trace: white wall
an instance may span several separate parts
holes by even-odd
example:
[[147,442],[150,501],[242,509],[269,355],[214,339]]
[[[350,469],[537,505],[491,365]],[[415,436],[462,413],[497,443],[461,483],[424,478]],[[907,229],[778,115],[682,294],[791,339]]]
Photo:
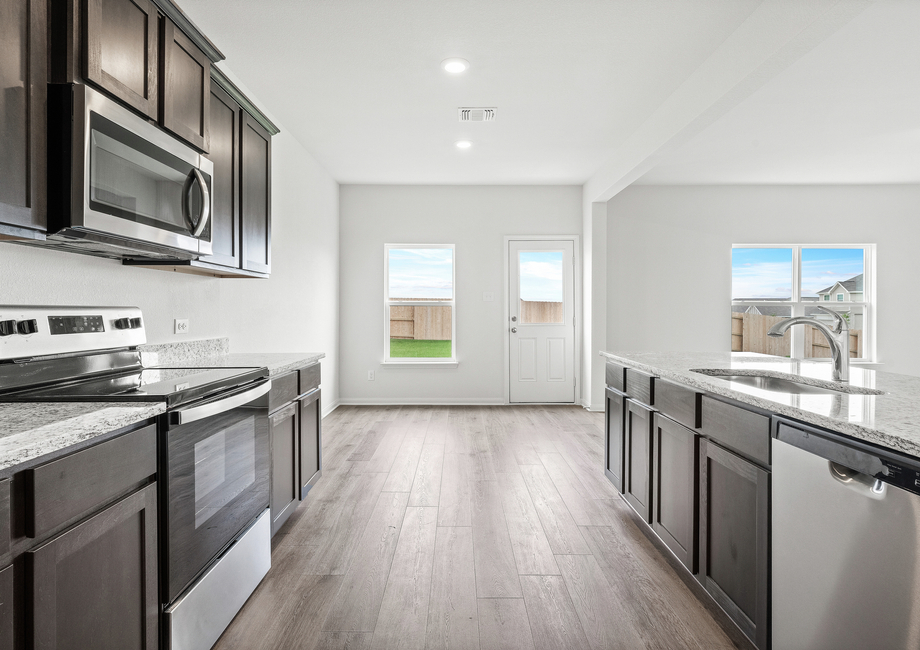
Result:
[[339,261],[338,184],[293,137],[286,133],[283,129],[272,141],[272,273],[268,280],[227,280],[222,282],[220,294],[221,331],[230,338],[232,352],[324,352],[327,356],[322,362],[323,407],[326,411],[338,401],[339,350]]
[[920,185],[876,186],[631,186],[608,201],[608,261],[607,348],[613,350],[723,351],[730,349],[731,244],[739,243],[877,243],[878,355],[881,370],[920,375],[920,347],[913,344],[920,303],[911,299],[914,280],[920,273],[917,244],[920,240]]
[[[581,188],[576,186],[396,186],[342,185],[340,191],[341,247],[341,369],[340,386],[343,402],[368,403],[501,403],[504,398],[504,342],[505,328],[502,298],[504,287],[503,235],[555,235],[582,234]],[[382,366],[384,317],[383,302],[383,247],[385,243],[455,243],[456,251],[457,350],[460,363],[457,369],[398,369]],[[483,291],[495,292],[495,302],[481,301]],[[367,380],[368,369],[377,372],[373,382]]]
[[[153,270],[124,267],[115,261],[0,242],[0,304],[103,305],[136,305],[144,311],[149,343],[229,335],[232,352],[326,352],[323,367],[324,409],[334,406],[338,398],[338,184],[280,124],[282,132],[273,139],[272,230],[272,273],[270,279],[219,279]],[[173,318],[190,318],[190,334],[181,336],[173,334]]]

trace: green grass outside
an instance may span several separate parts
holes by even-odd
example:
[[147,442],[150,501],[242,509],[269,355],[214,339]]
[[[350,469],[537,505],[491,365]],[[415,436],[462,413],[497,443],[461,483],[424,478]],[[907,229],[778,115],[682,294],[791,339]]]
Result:
[[451,358],[451,351],[452,341],[448,340],[422,340],[400,339],[390,339],[390,358]]

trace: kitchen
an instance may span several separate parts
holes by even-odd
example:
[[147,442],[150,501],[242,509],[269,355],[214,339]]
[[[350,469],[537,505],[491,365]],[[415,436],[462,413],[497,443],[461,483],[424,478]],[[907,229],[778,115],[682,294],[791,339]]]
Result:
[[[914,7],[909,2],[807,3],[795,14],[772,2],[655,4],[634,15],[602,2],[587,5],[594,14],[568,13],[548,2],[525,11],[514,2],[416,13],[416,7],[395,5],[392,11],[371,11],[346,3],[301,8],[186,1],[180,7],[228,57],[217,66],[281,131],[272,137],[271,272],[267,279],[221,279],[122,266],[115,261],[5,243],[0,251],[0,305],[136,305],[142,309],[148,343],[227,337],[232,353],[322,352],[323,411],[335,418],[338,405],[503,405],[505,397],[502,237],[520,235],[579,235],[578,402],[597,412],[604,410],[605,350],[725,351],[729,340],[730,255],[732,244],[877,244],[877,364],[888,372],[918,375],[920,352],[911,344],[912,303],[900,300],[904,313],[887,307],[909,292],[916,258],[909,247],[916,229],[915,87]],[[381,363],[383,243],[454,243],[456,247],[458,366],[454,368],[398,368]],[[457,124],[456,108],[467,106],[497,106],[495,123]],[[469,60],[468,72],[452,77],[439,67],[450,56]],[[175,334],[175,319],[188,319],[187,334]],[[474,143],[466,152],[453,147],[463,137]]]

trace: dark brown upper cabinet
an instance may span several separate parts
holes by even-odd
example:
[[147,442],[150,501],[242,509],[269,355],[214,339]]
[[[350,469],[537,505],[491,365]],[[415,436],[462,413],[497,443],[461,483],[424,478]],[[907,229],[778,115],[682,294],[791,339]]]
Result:
[[0,239],[42,239],[46,224],[46,177],[44,160],[46,156],[46,105],[47,89],[47,4],[41,0],[4,0],[0,14],[0,43],[3,47],[0,56],[0,169]]
[[[161,53],[163,57],[162,72],[161,125],[202,151],[207,150],[210,115],[210,60],[199,48],[168,19],[163,19]],[[123,2],[134,0],[119,0]]]
[[242,112],[241,153],[241,173],[240,177],[242,218],[242,269],[269,274],[271,266],[271,135],[250,113]]
[[44,0],[50,4],[50,82],[55,83],[90,83],[104,91],[120,103],[155,122],[200,151],[206,151],[208,139],[211,63],[224,57],[188,20],[176,6],[165,0]]
[[85,21],[84,74],[86,80],[95,84],[135,110],[155,120],[158,116],[158,15],[154,4],[149,0],[84,0]]
[[211,192],[212,199],[211,226],[212,255],[199,258],[204,262],[238,269],[241,263],[240,246],[239,157],[241,107],[216,82],[212,82],[210,92],[210,140],[208,157],[214,164]]

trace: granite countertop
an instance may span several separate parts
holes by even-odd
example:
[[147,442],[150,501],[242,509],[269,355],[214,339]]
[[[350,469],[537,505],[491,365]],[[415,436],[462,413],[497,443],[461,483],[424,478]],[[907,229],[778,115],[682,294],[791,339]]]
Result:
[[0,403],[0,474],[6,474],[11,469],[24,463],[34,461],[65,449],[72,451],[119,429],[148,419],[165,412],[165,403],[92,403],[57,402],[51,403]]
[[283,374],[289,371],[315,364],[320,360],[325,357],[325,353],[229,353],[216,356],[195,358],[166,365],[159,365],[160,368],[179,367],[199,367],[203,368],[230,367],[267,367],[271,377]]
[[805,384],[832,386],[832,368],[829,362],[806,361],[763,355],[741,353],[631,352],[601,352],[602,356],[624,365],[710,393],[726,397],[897,451],[920,457],[920,377],[864,369],[851,365],[849,385],[858,389],[874,389],[884,394],[878,395],[854,394],[792,394],[765,390],[698,373],[691,369],[725,369],[739,374],[749,374],[753,371],[778,377],[794,375]]

